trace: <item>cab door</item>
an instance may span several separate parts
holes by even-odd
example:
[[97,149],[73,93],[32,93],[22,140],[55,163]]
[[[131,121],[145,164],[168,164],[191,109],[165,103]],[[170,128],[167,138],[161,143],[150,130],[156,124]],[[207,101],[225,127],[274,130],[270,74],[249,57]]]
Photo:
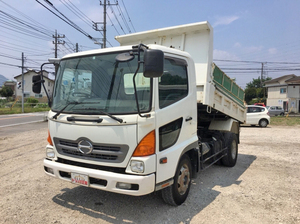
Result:
[[[197,109],[196,94],[195,75],[194,73],[189,76],[188,64],[185,58],[176,57],[165,57],[164,64],[164,73],[158,80],[156,92],[158,93],[156,99],[156,139],[158,139],[156,152],[157,154],[157,176],[156,181],[159,183],[173,177],[179,160],[182,153],[185,150],[197,141]],[[163,159],[167,159],[166,163],[162,162]]]

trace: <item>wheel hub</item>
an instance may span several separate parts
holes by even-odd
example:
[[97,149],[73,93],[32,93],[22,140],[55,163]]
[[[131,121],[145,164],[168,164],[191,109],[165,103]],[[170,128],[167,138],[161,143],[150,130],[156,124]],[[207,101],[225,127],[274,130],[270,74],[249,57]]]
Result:
[[190,180],[190,174],[188,166],[186,164],[182,166],[180,170],[180,173],[179,173],[177,185],[178,185],[178,191],[180,195],[181,195],[185,194],[189,186]]

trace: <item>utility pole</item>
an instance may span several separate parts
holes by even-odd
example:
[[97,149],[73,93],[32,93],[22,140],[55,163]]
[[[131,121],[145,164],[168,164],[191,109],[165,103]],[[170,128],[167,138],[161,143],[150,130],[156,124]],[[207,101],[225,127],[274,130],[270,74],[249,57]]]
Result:
[[[103,5],[103,23],[99,22],[97,22],[93,24],[93,28],[97,31],[103,31],[103,48],[106,48],[106,39],[107,41],[106,34],[106,14],[107,14],[106,10],[106,6],[109,5],[109,6],[114,5],[118,5],[118,1],[117,0],[116,4],[111,4],[108,0],[108,4],[107,5],[106,0],[104,0],[104,4],[102,4],[102,1],[100,1],[100,5],[102,6]],[[99,29],[98,27],[98,24],[103,24],[103,29]]]
[[264,63],[260,63],[262,64],[261,72],[260,85],[261,89],[263,87],[262,84],[263,75]]
[[79,52],[78,43],[76,43],[76,47],[75,52]]
[[21,85],[22,91],[22,113],[24,113],[24,54],[22,51],[22,81]]
[[57,54],[58,48],[57,50],[58,44],[65,44],[65,41],[61,41],[60,38],[65,38],[65,35],[59,36],[61,35],[57,35],[57,30],[55,30],[55,35],[53,35],[54,40],[53,43],[55,46],[55,58],[57,58]]
[[[55,35],[53,35],[54,40],[53,43],[55,46],[55,58],[57,58],[58,44],[65,44],[65,41],[61,41],[60,38],[65,38],[65,35],[59,36],[61,35],[57,35],[57,30],[55,30]],[[56,63],[55,68],[55,74],[56,74],[58,69],[58,65]],[[43,71],[41,71],[41,76],[43,73]]]

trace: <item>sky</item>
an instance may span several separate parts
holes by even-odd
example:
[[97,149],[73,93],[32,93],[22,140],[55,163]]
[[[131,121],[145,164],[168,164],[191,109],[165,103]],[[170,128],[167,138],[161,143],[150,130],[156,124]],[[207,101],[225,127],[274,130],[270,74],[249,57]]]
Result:
[[[107,6],[107,47],[118,46],[115,36],[155,29],[204,21],[208,21],[212,25],[214,33],[214,62],[230,77],[235,79],[238,85],[245,89],[247,83],[261,76],[275,78],[290,74],[300,75],[300,0],[228,0],[224,1],[218,0],[135,0],[118,0],[118,6],[116,0],[110,0],[110,5]],[[0,74],[12,80],[16,76],[22,73],[21,67],[22,63],[21,59],[22,51],[25,55],[25,68],[39,70],[41,64],[54,57],[54,39],[55,31],[65,38],[59,38],[66,44],[59,44],[58,57],[74,52],[78,42],[79,51],[101,48],[101,45],[94,43],[102,41],[103,36],[100,32],[93,29],[95,22],[101,30],[103,19],[104,0],[47,0],[19,0],[0,0]],[[74,27],[66,23],[67,19]],[[55,13],[65,20],[64,21],[54,14]],[[45,6],[54,12],[50,12]],[[88,38],[89,34],[93,39]]]

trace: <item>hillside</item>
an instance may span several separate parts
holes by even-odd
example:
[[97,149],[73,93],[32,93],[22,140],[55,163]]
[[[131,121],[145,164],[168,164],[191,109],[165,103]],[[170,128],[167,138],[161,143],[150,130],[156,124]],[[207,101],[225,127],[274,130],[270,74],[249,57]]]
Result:
[[8,80],[7,78],[0,74],[0,86],[3,86],[3,83]]

